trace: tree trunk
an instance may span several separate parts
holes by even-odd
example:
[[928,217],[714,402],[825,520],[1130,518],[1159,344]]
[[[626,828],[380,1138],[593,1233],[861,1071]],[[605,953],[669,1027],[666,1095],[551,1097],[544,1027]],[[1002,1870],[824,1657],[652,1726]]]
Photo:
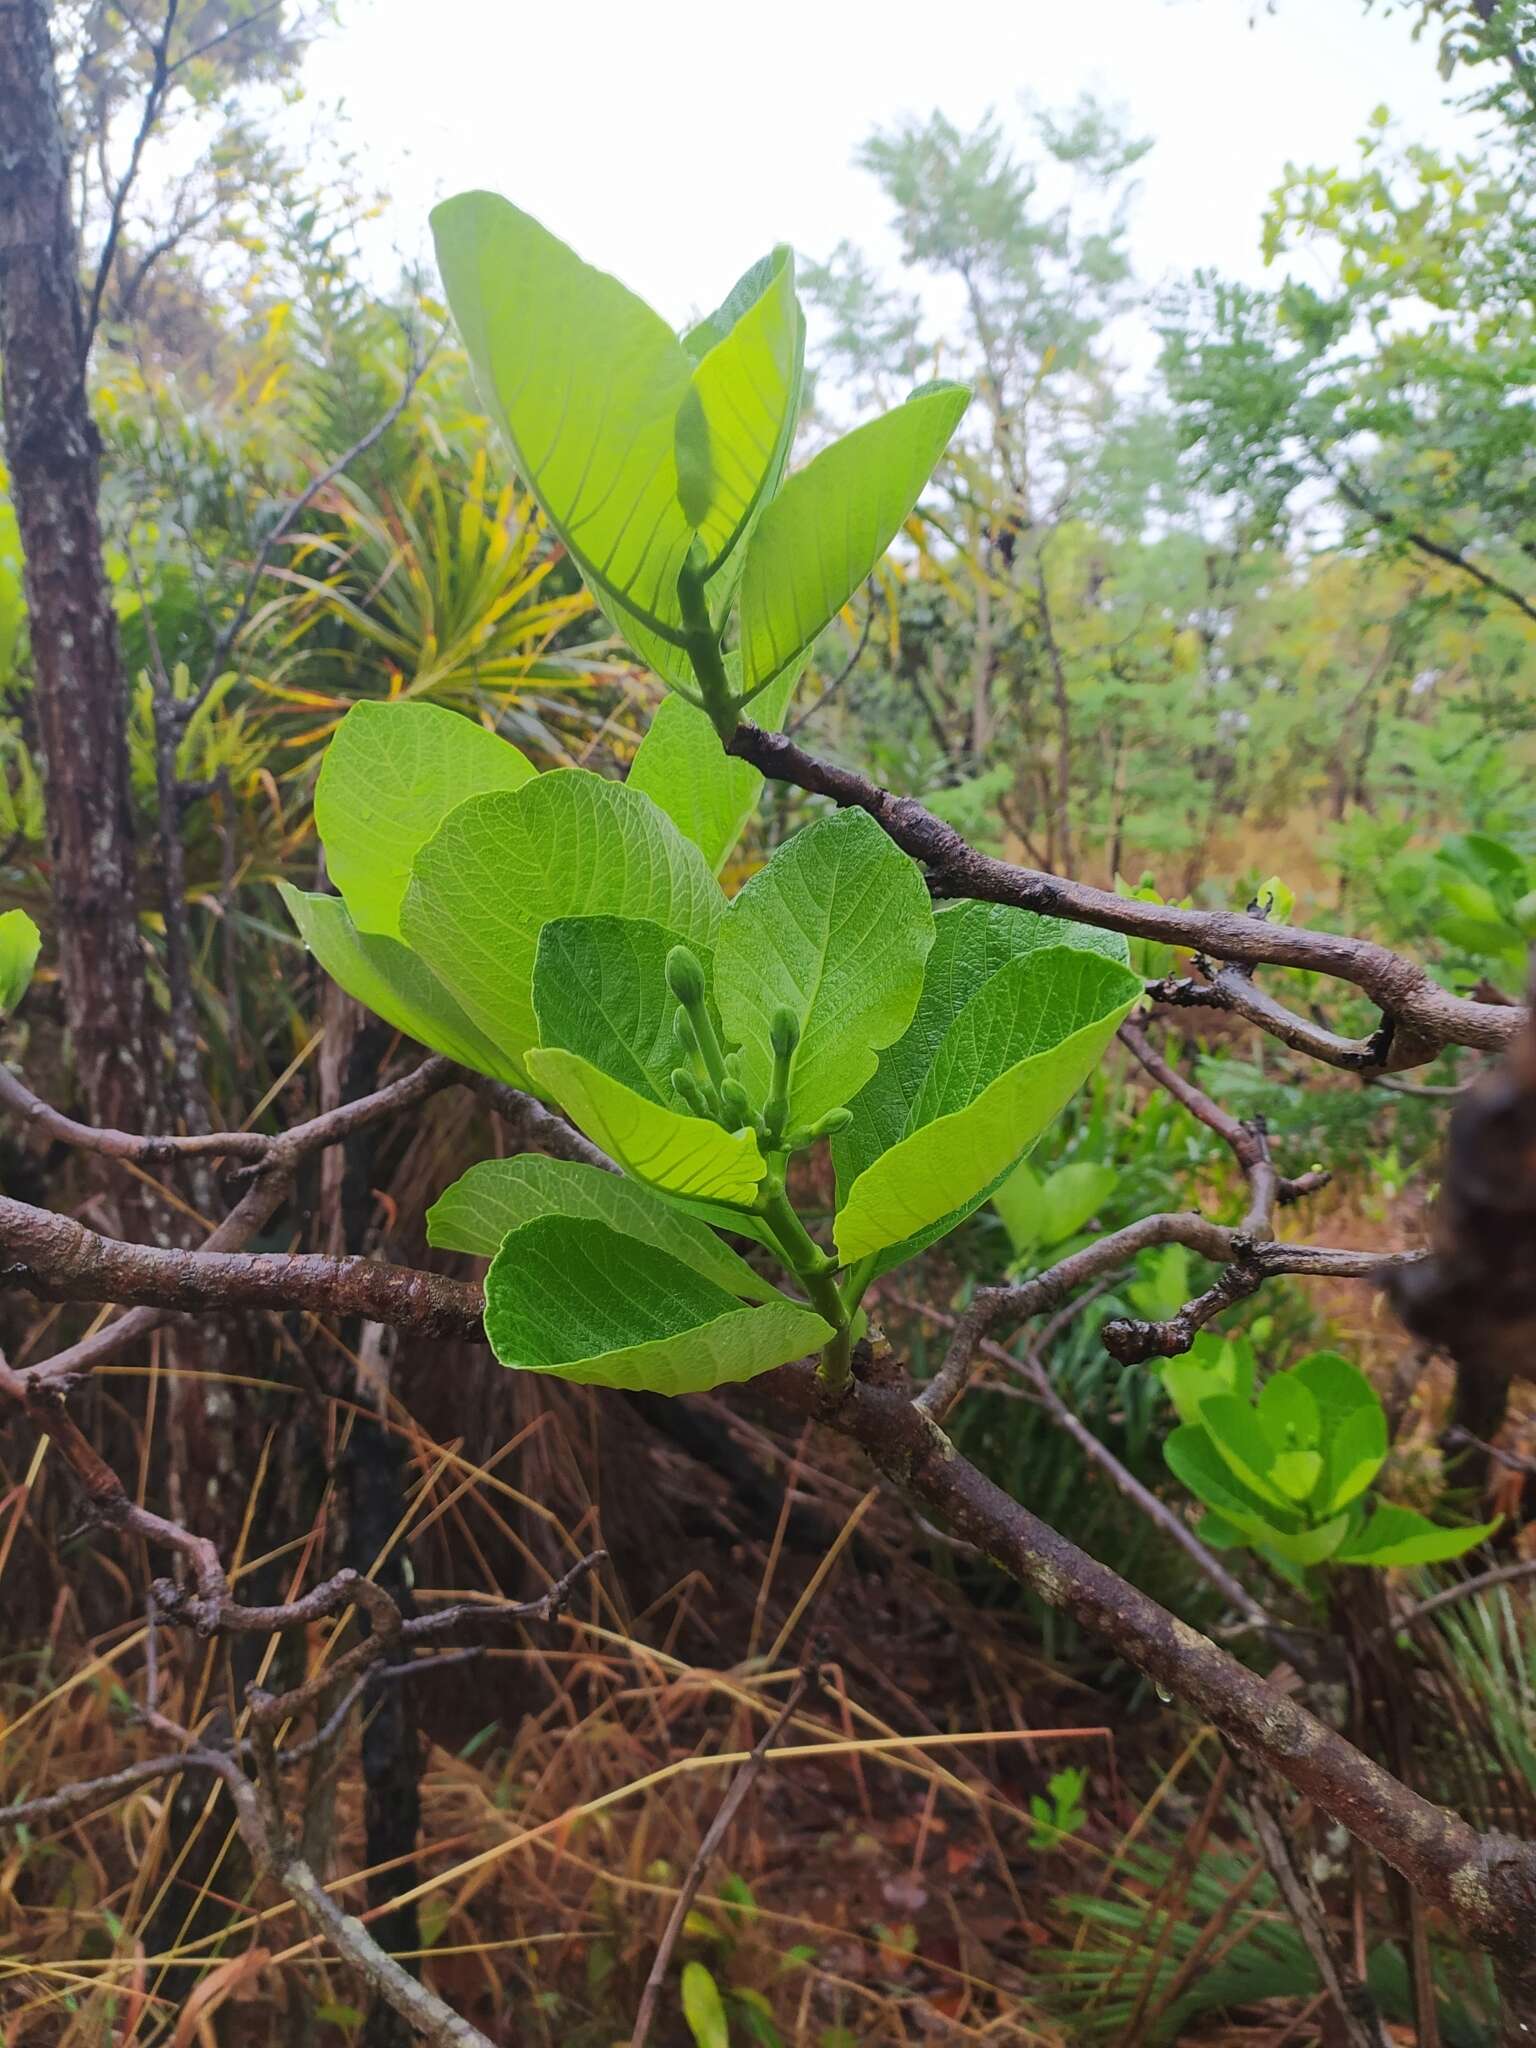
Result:
[[135,898],[135,868],[125,743],[125,695],[115,617],[103,563],[98,512],[99,442],[87,401],[79,269],[46,0],[0,0],[0,395],[11,487],[23,551],[38,725],[46,781],[49,847],[65,1008],[82,1097],[94,1123],[148,1129],[154,1070]]

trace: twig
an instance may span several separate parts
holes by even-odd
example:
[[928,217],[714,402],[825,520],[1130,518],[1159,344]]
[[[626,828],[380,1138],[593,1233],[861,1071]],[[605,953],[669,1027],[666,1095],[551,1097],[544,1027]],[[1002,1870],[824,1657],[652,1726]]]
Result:
[[1465,1598],[1473,1597],[1491,1588],[1536,1576],[1536,1560],[1528,1559],[1509,1565],[1490,1569],[1442,1590],[1416,1604],[1391,1621],[1390,1632],[1394,1633],[1411,1628],[1427,1616]]
[[1143,1026],[1133,1018],[1121,1025],[1118,1035],[1152,1079],[1228,1145],[1250,1184],[1251,1206],[1242,1228],[1253,1234],[1268,1228],[1275,1204],[1290,1204],[1326,1186],[1331,1177],[1325,1169],[1315,1168],[1296,1178],[1277,1175],[1270,1158],[1267,1136],[1262,1121],[1241,1122],[1170,1065],[1152,1046]]
[[863,776],[810,755],[788,737],[742,722],[727,748],[771,778],[868,812],[905,852],[926,865],[938,894],[1014,904],[1038,913],[1188,948],[1249,967],[1267,964],[1316,971],[1360,988],[1383,1013],[1383,1031],[1370,1041],[1348,1041],[1326,1034],[1254,991],[1248,999],[1252,1019],[1268,1030],[1294,1027],[1317,1057],[1336,1065],[1402,1069],[1424,1063],[1448,1043],[1498,1051],[1518,1035],[1521,1013],[1460,998],[1441,988],[1421,966],[1381,945],[1340,934],[1292,927],[1246,913],[1201,911],[1122,898],[1108,891],[983,855],[914,799],[896,797]]
[[739,1766],[704,1836],[679,1889],[644,1986],[629,2048],[645,2048],[672,1954],[709,1865],[767,1760],[767,1755],[779,1739],[817,1676],[814,1672],[800,1672],[777,1715],[763,1733],[747,1759]]
[[966,1327],[966,1322],[919,1302],[906,1303],[929,1321],[962,1333],[954,1339],[945,1365],[959,1347],[970,1341],[975,1351],[1025,1378],[1037,1402],[1125,1497],[1164,1535],[1177,1544],[1248,1626],[1273,1635],[1276,1627],[1271,1617],[1178,1514],[1133,1475],[1067,1403],[1051,1379],[1040,1355],[1048,1338],[1046,1331],[1021,1357]]
[[87,360],[99,319],[102,302],[122,232],[128,198],[135,183],[146,146],[158,120],[174,71],[169,61],[169,48],[181,0],[165,0],[165,14],[159,35],[150,44],[152,70],[138,126],[123,175],[111,199],[106,233],[82,321],[80,354],[82,366]]

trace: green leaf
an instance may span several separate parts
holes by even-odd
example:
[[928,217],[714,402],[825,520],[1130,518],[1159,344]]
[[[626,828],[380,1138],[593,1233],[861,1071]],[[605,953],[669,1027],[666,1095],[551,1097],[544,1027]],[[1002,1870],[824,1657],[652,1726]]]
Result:
[[1334,1512],[1350,1503],[1365,1491],[1384,1464],[1388,1449],[1387,1420],[1379,1402],[1345,1417],[1324,1444],[1324,1476],[1321,1485],[1321,1505]]
[[386,936],[358,932],[340,898],[300,892],[287,883],[276,885],[308,949],[344,991],[406,1035],[479,1071],[526,1088],[529,1079],[522,1065],[484,1035],[425,963],[408,947]]
[[741,1078],[750,1099],[762,1103],[770,1092],[774,1061],[768,1029],[776,1010],[787,1007],[800,1025],[800,1041],[792,1072],[789,1123],[808,1124],[849,1100],[875,1072],[878,1052],[906,1031],[922,991],[924,961],[933,942],[934,919],[922,874],[867,814],[850,808],[796,832],[732,900],[721,925],[716,948],[716,994],[727,1038],[741,1047]]
[[632,1175],[666,1191],[715,1203],[749,1205],[754,1202],[765,1168],[754,1131],[727,1132],[714,1122],[675,1111],[627,1088],[578,1055],[561,1049],[530,1050],[525,1061],[536,1086],[560,1103],[580,1129]]
[[1300,1504],[1309,1501],[1315,1492],[1324,1469],[1323,1455],[1315,1450],[1283,1450],[1276,1452],[1269,1470],[1269,1476],[1274,1485],[1287,1500]]
[[1268,1441],[1277,1453],[1292,1449],[1312,1449],[1320,1441],[1320,1412],[1316,1401],[1304,1381],[1298,1379],[1293,1372],[1279,1372],[1271,1376],[1260,1389],[1256,1407],[1257,1419]]
[[724,899],[699,850],[640,792],[580,770],[560,770],[538,776],[517,791],[476,797],[454,809],[416,857],[400,920],[406,940],[435,972],[482,1031],[516,1059],[538,1040],[531,985],[539,931],[554,918],[606,915],[652,919],[703,951],[711,950]]
[[519,1226],[506,1237],[487,1274],[485,1323],[488,1339],[502,1364],[585,1383],[676,1395],[748,1379],[821,1347],[833,1335],[830,1326],[809,1309],[781,1297],[763,1306],[744,1306],[735,1295],[651,1243],[634,1238],[595,1218],[545,1215]]
[[1217,1394],[1206,1399],[1201,1406],[1201,1421],[1218,1453],[1244,1485],[1261,1498],[1279,1507],[1286,1497],[1277,1488],[1271,1475],[1276,1453],[1251,1404],[1234,1396]]
[[686,1215],[648,1187],[619,1174],[536,1155],[485,1160],[470,1169],[442,1193],[427,1213],[427,1238],[432,1247],[493,1258],[509,1232],[546,1214],[595,1220],[669,1254],[733,1294],[749,1301],[768,1302],[780,1298],[776,1290],[702,1223]]
[[791,660],[810,646],[877,564],[914,505],[966,409],[970,391],[958,384],[935,384],[912,394],[902,406],[840,438],[789,479],[761,516],[748,548],[742,588],[741,637],[744,688],[748,695],[770,682]]
[[496,195],[471,191],[436,207],[432,221],[444,287],[484,398],[510,440],[514,461],[604,610],[647,663],[672,680],[689,680],[676,583],[694,536],[679,499],[674,437],[678,411],[691,387],[692,366],[684,347],[659,315],[614,278],[589,266],[532,218]]
[[1365,1527],[1336,1552],[1336,1561],[1386,1567],[1430,1564],[1457,1558],[1484,1542],[1499,1526],[1498,1518],[1488,1524],[1457,1528],[1438,1526],[1414,1509],[1378,1503]]
[[991,1198],[1007,1230],[1016,1260],[1022,1262],[1038,1248],[1046,1250],[1072,1237],[1091,1218],[1119,1182],[1117,1169],[1094,1161],[1071,1162],[1043,1179],[1027,1161],[1018,1165]]
[[1341,1514],[1322,1524],[1283,1534],[1272,1533],[1268,1541],[1279,1555],[1294,1564],[1308,1568],[1340,1557],[1342,1544],[1347,1534],[1350,1517],[1346,1514]]
[[1088,1223],[1118,1183],[1119,1175],[1114,1167],[1094,1162],[1070,1162],[1046,1178],[1043,1186],[1044,1212],[1043,1243],[1049,1248],[1072,1237]]
[[432,704],[359,702],[348,711],[327,748],[315,791],[315,815],[330,878],[340,891],[357,930],[400,938],[400,911],[414,857],[450,811],[466,799],[493,790],[516,790],[536,772],[519,749],[460,714]]
[[1317,1440],[1324,1456],[1324,1472],[1319,1484],[1318,1505],[1335,1511],[1357,1498],[1376,1476],[1388,1453],[1388,1428],[1381,1400],[1365,1374],[1338,1353],[1316,1352],[1302,1359],[1283,1376],[1309,1393],[1319,1414]]
[[714,1978],[702,1964],[692,1960],[683,1967],[681,1985],[684,2014],[694,2038],[695,2048],[729,2048],[729,2032],[724,2009]]
[[[660,703],[630,768],[626,786],[647,794],[700,849],[715,874],[721,871],[755,811],[763,785],[763,776],[749,763],[727,756],[710,717],[673,693]],[[771,731],[780,725],[802,668],[793,665],[754,704],[754,721]]]
[[1127,1298],[1140,1315],[1154,1321],[1165,1320],[1176,1314],[1190,1294],[1189,1276],[1190,1256],[1187,1246],[1175,1243],[1153,1248],[1138,1255],[1137,1272],[1141,1277],[1126,1287]]
[[[665,978],[666,957],[680,942],[679,935],[650,920],[604,916],[552,920],[539,933],[532,990],[541,1045],[576,1053],[635,1092],[663,1105],[677,1107],[669,1079],[680,1058],[674,1027],[679,1008]],[[696,952],[707,976],[710,956]]]
[[711,575],[737,548],[758,510],[779,486],[795,427],[802,373],[804,327],[795,293],[793,254],[786,246],[774,251],[756,297],[742,309],[726,334],[705,351],[693,371],[690,399],[679,411],[678,450],[680,485],[685,465],[690,471],[693,501],[684,508],[704,545]]
[[1045,1242],[1046,1202],[1043,1181],[1029,1161],[1022,1161],[999,1186],[992,1198],[993,1205],[1004,1225],[1016,1260],[1023,1261]]
[[[1000,928],[971,919],[950,931],[945,913],[914,1025],[882,1061],[875,1079],[853,1104],[854,1123],[833,1146],[841,1205],[834,1230],[840,1255],[846,1262],[897,1246],[908,1256],[936,1225],[947,1230],[992,1194],[1095,1066],[1115,1029],[1140,996],[1140,982],[1115,960],[1071,942],[1041,948],[1030,942],[983,979],[963,976],[967,963],[989,958]],[[1035,936],[1026,928],[1013,936],[1029,942]]]
[[1202,1425],[1185,1423],[1171,1432],[1164,1445],[1164,1458],[1171,1472],[1208,1508],[1251,1540],[1271,1542],[1296,1530],[1300,1522],[1291,1512],[1277,1507],[1245,1485],[1219,1453],[1209,1431]]
[[1183,1423],[1200,1424],[1203,1401],[1215,1395],[1226,1394],[1247,1398],[1252,1388],[1254,1365],[1252,1350],[1246,1339],[1223,1339],[1208,1331],[1199,1333],[1189,1354],[1163,1362],[1162,1381]]
[[31,983],[41,945],[39,928],[25,911],[15,908],[0,914],[0,1013],[7,1016],[14,1011]]

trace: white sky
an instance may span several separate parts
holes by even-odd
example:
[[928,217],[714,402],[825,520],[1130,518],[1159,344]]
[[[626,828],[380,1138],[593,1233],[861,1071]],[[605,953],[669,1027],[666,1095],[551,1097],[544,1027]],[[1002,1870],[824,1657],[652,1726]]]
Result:
[[1385,100],[1412,139],[1471,148],[1471,126],[1446,107],[1432,44],[1413,42],[1406,12],[1367,13],[1353,0],[1231,0],[778,0],[343,0],[344,23],[310,53],[305,120],[325,132],[324,107],[343,106],[343,135],[367,182],[390,195],[374,254],[426,255],[426,216],[435,199],[477,184],[505,192],[599,265],[614,271],[675,323],[711,307],[748,262],[781,239],[818,258],[846,236],[894,271],[895,251],[879,189],[850,159],[872,127],[938,108],[964,127],[993,107],[1011,116],[1021,96],[1063,110],[1085,90],[1127,110],[1133,130],[1157,139],[1142,166],[1130,241],[1139,277],[1149,285],[1202,264],[1258,279],[1260,214],[1287,161],[1349,164],[1370,109]]

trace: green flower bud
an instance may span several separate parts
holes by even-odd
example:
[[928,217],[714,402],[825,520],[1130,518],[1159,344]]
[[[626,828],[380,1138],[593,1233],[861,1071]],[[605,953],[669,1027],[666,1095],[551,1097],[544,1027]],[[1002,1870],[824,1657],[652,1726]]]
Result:
[[665,972],[668,985],[676,1000],[686,1009],[696,1008],[704,1004],[706,985],[702,967],[694,954],[685,946],[680,945],[671,949],[665,962]]
[[728,1122],[734,1129],[751,1122],[750,1104],[745,1089],[739,1081],[727,1078],[721,1086],[720,1093],[722,1111]]
[[845,1129],[853,1122],[853,1111],[847,1107],[838,1107],[827,1112],[812,1126],[811,1137],[832,1137]]
[[674,1069],[671,1075],[671,1083],[675,1093],[693,1115],[703,1117],[710,1113],[702,1088],[694,1076],[684,1068]]
[[792,1010],[786,1006],[781,1006],[774,1013],[770,1023],[769,1034],[772,1051],[778,1059],[787,1061],[792,1057],[798,1046],[801,1034],[800,1022]]

